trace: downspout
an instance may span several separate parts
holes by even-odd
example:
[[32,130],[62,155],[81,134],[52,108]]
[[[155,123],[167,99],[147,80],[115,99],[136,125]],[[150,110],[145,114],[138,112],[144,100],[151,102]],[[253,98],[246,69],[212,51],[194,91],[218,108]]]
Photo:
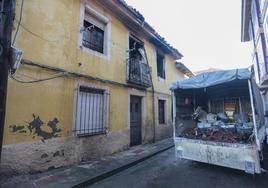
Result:
[[259,60],[258,53],[256,49],[257,49],[256,40],[257,40],[256,36],[254,32],[254,31],[253,27],[254,29],[253,23],[251,18],[250,21],[250,22],[252,30],[253,41],[254,49],[254,55],[256,59],[257,66],[257,70],[258,76],[259,81],[261,81],[260,69]]
[[153,118],[153,142],[155,142],[156,138],[156,124],[155,117],[156,119],[155,114],[155,104],[154,106],[155,102],[155,92],[154,85],[152,79],[151,70],[150,73],[150,77],[152,85],[152,104]]
[[[155,113],[155,90],[153,81],[152,76],[152,71],[149,71],[150,75],[149,73],[151,83],[152,85],[152,105],[153,121],[153,142],[157,141],[156,140],[156,128]],[[148,68],[149,66],[150,68],[149,63],[146,50],[145,51],[145,46],[144,49],[145,55],[147,66],[148,64]],[[144,19],[142,23],[141,22],[141,26],[144,30],[145,21]]]
[[248,79],[248,83],[250,98],[252,113],[253,120],[254,130],[254,134],[257,146],[260,151],[260,143],[258,137],[258,132],[257,128],[256,117],[254,105],[254,100],[253,96],[252,85],[250,79]]
[[176,101],[175,90],[172,90],[172,101],[173,115],[173,137],[175,141],[176,135]]
[[258,0],[255,0],[256,9],[257,15],[258,24],[260,32],[261,41],[263,52],[264,57],[265,69],[265,74],[267,74],[267,56],[266,49],[267,49],[265,37],[263,29],[263,24],[261,18],[262,20],[261,13],[261,8]]
[[[150,72],[149,77],[150,75],[150,79],[152,86],[152,105],[153,121],[153,142],[155,142],[156,138],[156,129],[155,114],[155,93],[154,84],[152,78],[152,71],[148,71]],[[149,63],[146,50],[145,49],[144,47],[145,56],[147,65],[149,66],[147,67],[151,67],[149,65]],[[142,25],[143,27],[143,24]]]

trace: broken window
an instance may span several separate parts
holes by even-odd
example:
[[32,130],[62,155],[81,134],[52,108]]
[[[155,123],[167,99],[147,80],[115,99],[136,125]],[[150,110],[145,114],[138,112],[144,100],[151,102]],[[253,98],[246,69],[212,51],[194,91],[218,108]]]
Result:
[[135,84],[141,85],[146,87],[150,87],[151,86],[150,73],[150,68],[148,65],[146,54],[146,50],[145,50],[143,42],[131,35],[129,38],[129,48],[128,52],[129,57],[127,61],[128,71],[128,82]]
[[158,114],[159,124],[165,124],[165,102],[167,101],[163,100],[158,100],[158,110],[159,116]]
[[92,88],[83,86],[80,86],[79,90],[77,94],[76,111],[76,129],[75,131],[77,135],[81,136],[86,135],[90,135],[101,134],[106,133],[107,127],[107,120],[106,122],[107,114],[107,105],[108,107],[107,98],[108,96],[105,90]]
[[157,53],[157,76],[161,78],[165,79],[165,68],[164,55],[163,55],[159,53]]
[[144,47],[143,42],[136,38],[137,37],[131,36],[129,38],[129,57],[131,60],[135,60],[136,61],[145,63],[141,53],[140,53],[139,49],[144,49]]
[[105,28],[107,24],[98,19],[89,13],[85,11],[85,15],[83,25],[83,26],[82,45],[85,47],[98,52],[103,53],[104,53],[104,42]]

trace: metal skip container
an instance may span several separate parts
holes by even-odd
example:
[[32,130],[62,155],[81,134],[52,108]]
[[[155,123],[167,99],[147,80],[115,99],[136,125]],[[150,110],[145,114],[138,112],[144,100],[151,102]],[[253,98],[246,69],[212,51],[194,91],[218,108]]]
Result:
[[[248,69],[235,69],[233,70],[220,71],[201,74],[188,79],[176,82],[172,84],[171,88],[173,96],[173,134],[175,145],[175,152],[177,157],[190,160],[237,169],[253,174],[262,172],[260,161],[260,154],[265,136],[265,129],[264,112],[260,92]],[[209,125],[204,121],[201,123],[194,119],[192,115],[197,107],[201,107],[207,112],[216,114],[223,112],[230,116],[228,122],[220,127]],[[253,127],[240,127],[231,116],[236,113],[245,113],[249,115],[248,121],[251,122],[246,124]],[[226,106],[234,106],[233,113],[227,112]],[[233,125],[232,130],[227,128],[229,124]],[[199,125],[207,125],[202,127]],[[186,132],[190,134],[184,134]]]

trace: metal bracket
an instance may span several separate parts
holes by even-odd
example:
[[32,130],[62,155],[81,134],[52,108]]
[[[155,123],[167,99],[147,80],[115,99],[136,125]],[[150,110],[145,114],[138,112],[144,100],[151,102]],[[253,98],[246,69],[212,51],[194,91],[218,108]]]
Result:
[[183,154],[183,151],[181,150],[176,150],[176,157],[181,158]]
[[250,161],[245,161],[245,172],[249,174],[255,174],[255,163]]

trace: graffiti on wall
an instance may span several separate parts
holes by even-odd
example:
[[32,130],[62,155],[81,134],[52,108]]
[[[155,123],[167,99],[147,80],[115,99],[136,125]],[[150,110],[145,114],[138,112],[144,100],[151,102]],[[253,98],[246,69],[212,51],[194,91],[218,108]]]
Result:
[[59,137],[60,135],[61,130],[62,129],[58,128],[59,120],[56,118],[54,118],[46,123],[43,122],[40,117],[33,114],[33,119],[31,122],[27,122],[26,121],[27,125],[10,125],[9,127],[11,132],[14,133],[28,133],[33,136],[34,139],[36,136],[41,137],[42,142],[43,141],[47,139]]

